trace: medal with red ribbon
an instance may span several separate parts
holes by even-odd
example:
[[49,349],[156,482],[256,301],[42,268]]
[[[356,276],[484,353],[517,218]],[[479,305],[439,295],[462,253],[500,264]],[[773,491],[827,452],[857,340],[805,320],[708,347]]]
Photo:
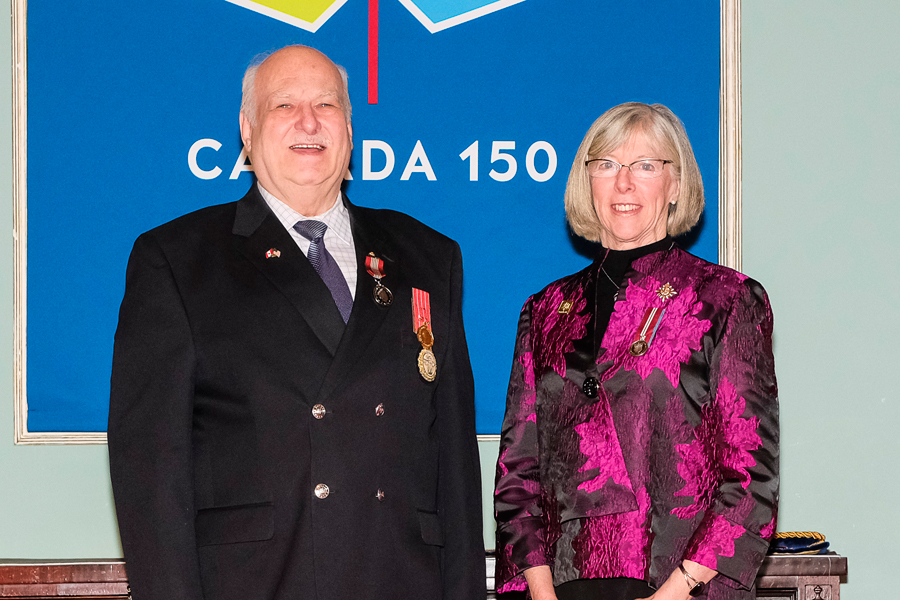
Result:
[[376,304],[386,307],[391,305],[393,301],[393,293],[382,283],[381,279],[385,276],[383,271],[384,263],[382,259],[376,257],[371,251],[366,257],[365,261],[367,272],[375,279],[375,286],[373,290],[373,298]]
[[640,357],[647,353],[649,346],[653,339],[656,333],[662,318],[665,312],[665,308],[648,308],[645,313],[638,329],[629,348],[629,353],[635,357]]
[[427,381],[434,381],[437,373],[437,365],[435,356],[432,350],[434,342],[434,336],[432,331],[431,322],[430,296],[428,292],[413,287],[412,297],[413,329],[422,346],[417,362],[420,374]]

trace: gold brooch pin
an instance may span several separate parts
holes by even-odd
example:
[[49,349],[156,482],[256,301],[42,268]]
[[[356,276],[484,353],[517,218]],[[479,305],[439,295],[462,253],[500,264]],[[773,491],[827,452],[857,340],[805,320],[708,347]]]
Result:
[[666,283],[658,289],[657,288],[656,293],[660,299],[664,300],[668,300],[675,297],[678,293],[670,283]]
[[569,314],[573,307],[573,301],[563,300],[559,306],[558,310],[558,314]]

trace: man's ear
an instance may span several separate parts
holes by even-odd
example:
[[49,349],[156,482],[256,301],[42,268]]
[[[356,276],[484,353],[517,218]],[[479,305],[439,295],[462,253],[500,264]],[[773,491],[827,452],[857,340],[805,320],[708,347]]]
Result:
[[252,125],[251,124],[243,111],[241,111],[239,115],[240,128],[241,136],[246,153],[249,155],[251,151]]

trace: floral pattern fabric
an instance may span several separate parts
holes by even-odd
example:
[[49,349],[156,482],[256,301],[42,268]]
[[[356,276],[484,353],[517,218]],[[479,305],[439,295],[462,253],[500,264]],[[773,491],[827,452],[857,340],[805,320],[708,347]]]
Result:
[[[520,319],[502,434],[495,495],[498,559],[496,576],[499,592],[525,589],[524,569],[549,564],[556,584],[579,578],[634,577],[658,587],[685,558],[720,571],[706,591],[711,600],[748,600],[754,597],[752,586],[774,529],[778,494],[778,405],[771,344],[773,319],[765,291],[756,281],[675,248],[636,259],[628,272],[602,340],[594,344],[596,264],[552,284],[526,301]],[[652,308],[664,310],[644,355],[629,351],[644,318]],[[600,383],[596,398],[586,396],[581,385],[590,376]]]

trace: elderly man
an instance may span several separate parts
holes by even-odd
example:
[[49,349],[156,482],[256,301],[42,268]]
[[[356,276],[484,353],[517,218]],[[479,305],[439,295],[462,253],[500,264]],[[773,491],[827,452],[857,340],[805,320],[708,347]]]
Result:
[[485,596],[479,466],[474,428],[473,384],[461,314],[461,257],[457,244],[404,214],[356,207],[340,192],[353,146],[346,74],[321,53],[305,46],[284,47],[247,71],[239,124],[258,181],[241,201],[199,210],[139,236],[130,259],[115,344],[109,427],[110,464],[121,536],[134,600],[256,599],[339,600],[467,599]]

